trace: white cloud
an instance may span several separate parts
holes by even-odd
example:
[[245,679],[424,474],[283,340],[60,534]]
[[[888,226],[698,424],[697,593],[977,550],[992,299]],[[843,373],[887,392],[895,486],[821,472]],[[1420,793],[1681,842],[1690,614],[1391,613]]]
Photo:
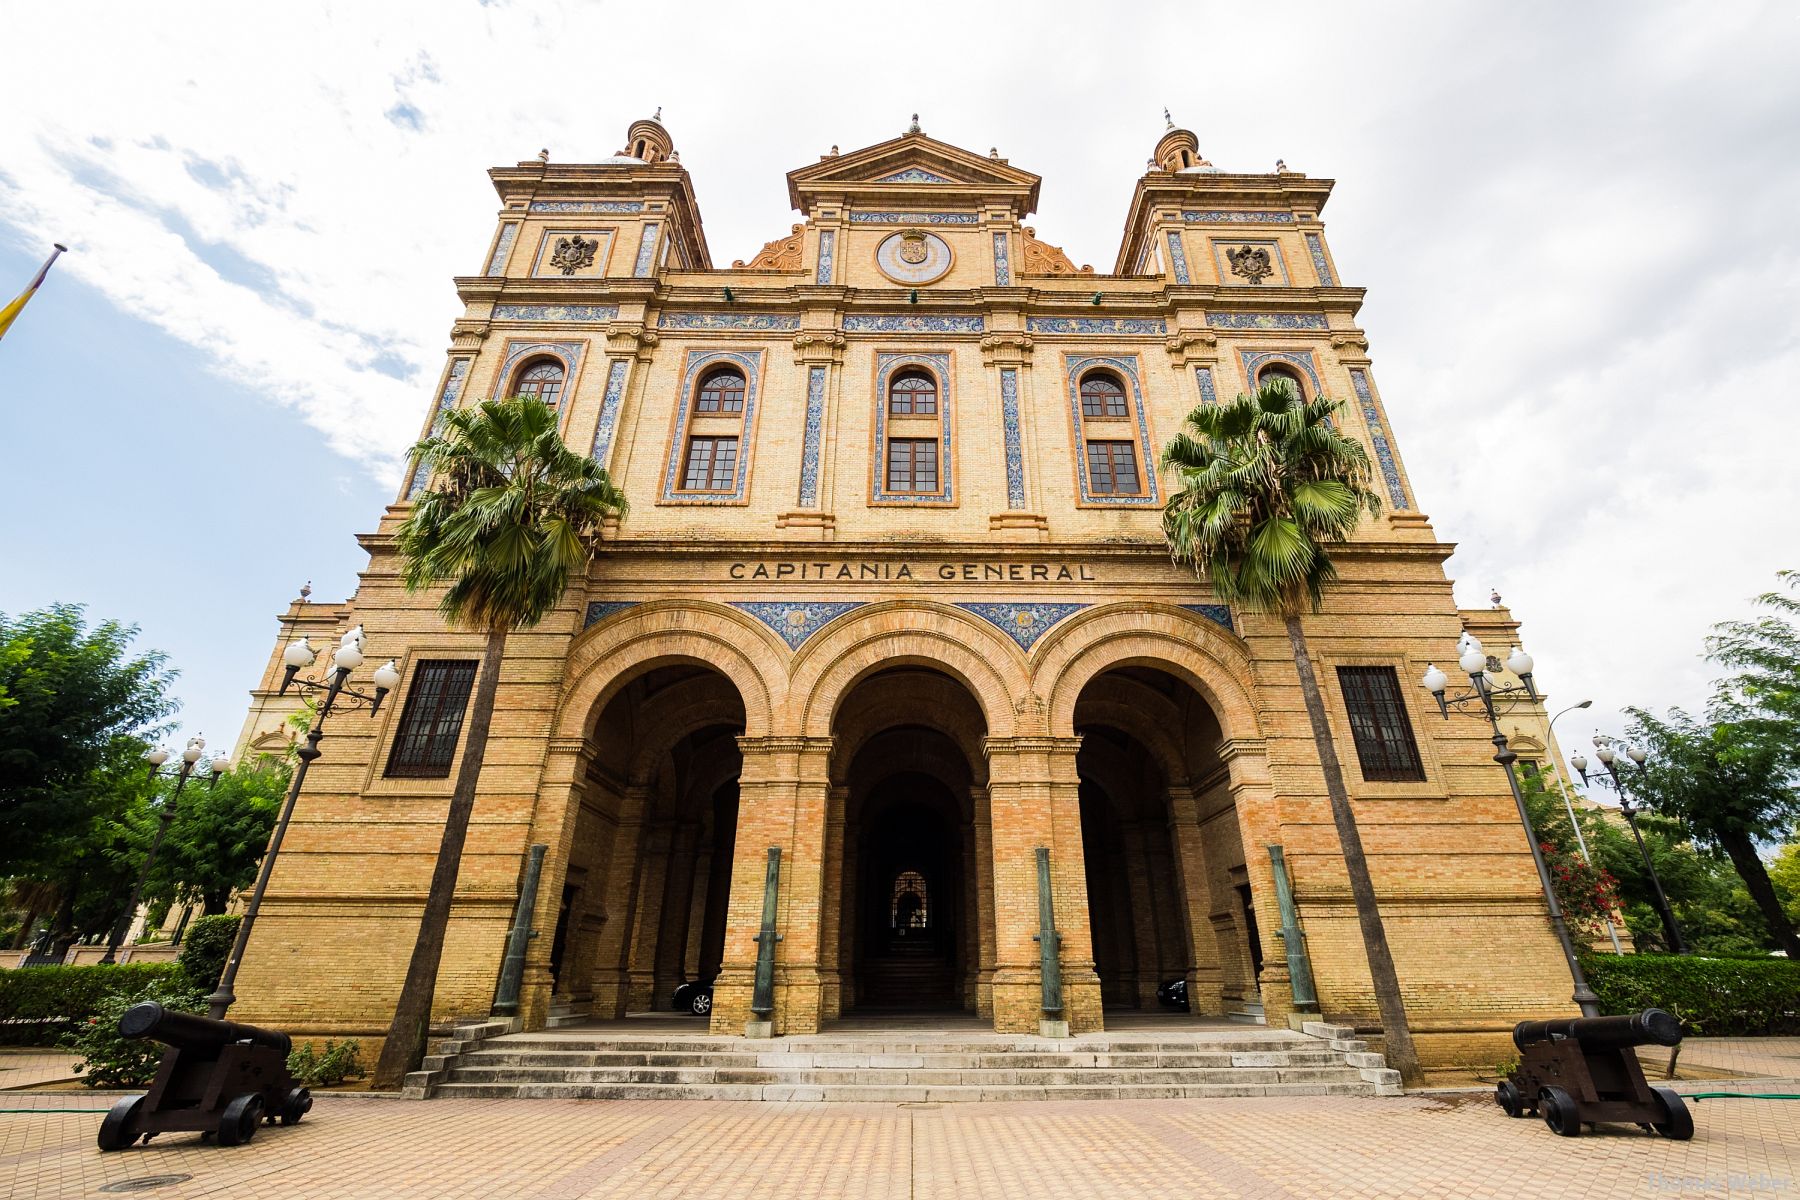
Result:
[[12,12],[0,65],[0,234],[33,249],[58,236],[78,249],[58,265],[106,292],[125,312],[205,348],[250,401],[292,405],[339,451],[388,480],[423,414],[457,305],[447,277],[477,270],[497,203],[481,171],[549,148],[562,161],[613,153],[629,120],[660,104],[696,183],[716,263],[730,263],[788,228],[783,175],[836,143],[848,149],[896,135],[916,108],[930,134],[983,151],[990,145],[1045,178],[1039,234],[1108,270],[1126,203],[1168,105],[1221,166],[1264,170],[1275,160],[1341,181],[1326,218],[1342,275],[1371,289],[1365,312],[1379,381],[1423,506],[1458,552],[1459,599],[1475,605],[1496,585],[1523,619],[1543,677],[1559,696],[1592,695],[1598,709],[1700,701],[1708,671],[1696,658],[1707,623],[1732,614],[1782,566],[1800,566],[1800,494],[1785,446],[1796,424],[1784,398],[1796,376],[1800,97],[1795,18],[1785,5],[1168,5],[1116,9],[1050,3],[1031,10],[915,5],[903,21],[857,6],[685,6],[673,24],[658,10],[591,4],[428,3],[259,9],[233,4],[117,8],[78,27],[51,5]]

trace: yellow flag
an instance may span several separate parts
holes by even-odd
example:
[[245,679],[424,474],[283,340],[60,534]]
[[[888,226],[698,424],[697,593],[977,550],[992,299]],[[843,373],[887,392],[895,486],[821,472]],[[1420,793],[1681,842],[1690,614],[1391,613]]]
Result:
[[59,243],[54,245],[54,251],[32,281],[20,295],[0,310],[0,339],[4,336],[32,296],[44,281],[51,267],[61,253],[66,252],[67,248]]

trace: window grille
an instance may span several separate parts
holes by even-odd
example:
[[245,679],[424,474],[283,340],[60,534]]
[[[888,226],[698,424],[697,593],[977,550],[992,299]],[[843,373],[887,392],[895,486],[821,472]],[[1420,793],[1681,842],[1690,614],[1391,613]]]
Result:
[[1404,706],[1396,673],[1392,667],[1338,667],[1338,675],[1360,764],[1365,781],[1421,781],[1426,776],[1409,719]]
[[449,775],[477,667],[473,660],[426,660],[418,664],[386,768],[388,777],[443,778]]

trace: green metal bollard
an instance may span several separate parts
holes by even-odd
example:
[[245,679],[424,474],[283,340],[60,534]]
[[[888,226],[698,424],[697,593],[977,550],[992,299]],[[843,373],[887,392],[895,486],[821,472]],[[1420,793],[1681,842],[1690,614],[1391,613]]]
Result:
[[1267,847],[1271,860],[1281,920],[1280,935],[1284,942],[1294,1009],[1302,1014],[1318,1014],[1319,1006],[1304,935],[1300,927],[1282,846],[1270,843]]
[[750,1037],[772,1037],[772,1027],[775,944],[782,939],[776,928],[781,848],[769,847],[761,928],[757,936],[758,951],[751,1008],[753,1019],[746,1024],[745,1036]]
[[1055,927],[1054,906],[1051,885],[1049,848],[1039,846],[1035,851],[1040,909],[1040,934],[1034,938],[1040,943],[1041,975],[1041,1006],[1044,1014],[1040,1022],[1040,1035],[1050,1037],[1069,1037],[1068,1023],[1064,1015],[1059,956],[1060,936]]
[[536,932],[530,926],[543,862],[548,848],[546,844],[532,844],[529,849],[514,920],[491,1011],[493,1015],[510,1017],[518,1014],[523,973],[529,942]]

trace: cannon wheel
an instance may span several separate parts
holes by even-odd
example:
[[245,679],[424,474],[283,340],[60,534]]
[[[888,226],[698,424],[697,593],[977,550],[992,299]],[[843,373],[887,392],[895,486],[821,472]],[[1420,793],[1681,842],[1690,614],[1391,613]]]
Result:
[[1690,1140],[1695,1132],[1693,1118],[1682,1097],[1671,1088],[1656,1086],[1653,1090],[1665,1115],[1663,1121],[1654,1123],[1653,1127],[1657,1133],[1669,1140]]
[[296,1087],[287,1092],[279,1119],[283,1127],[298,1124],[312,1106],[312,1099],[309,1089],[302,1087]]
[[1551,1086],[1541,1089],[1539,1096],[1539,1109],[1547,1126],[1560,1137],[1571,1137],[1580,1136],[1582,1127],[1575,1101],[1563,1088]]
[[246,1143],[253,1139],[260,1124],[265,1102],[260,1093],[247,1093],[234,1098],[228,1103],[223,1111],[218,1129],[219,1145],[230,1146]]
[[1524,1099],[1516,1085],[1510,1080],[1502,1080],[1496,1086],[1495,1101],[1510,1118],[1518,1118],[1525,1115],[1526,1106]]
[[137,1127],[139,1114],[145,1099],[143,1095],[124,1097],[115,1103],[104,1118],[98,1132],[97,1141],[100,1150],[109,1152],[122,1150],[133,1144],[139,1135]]

